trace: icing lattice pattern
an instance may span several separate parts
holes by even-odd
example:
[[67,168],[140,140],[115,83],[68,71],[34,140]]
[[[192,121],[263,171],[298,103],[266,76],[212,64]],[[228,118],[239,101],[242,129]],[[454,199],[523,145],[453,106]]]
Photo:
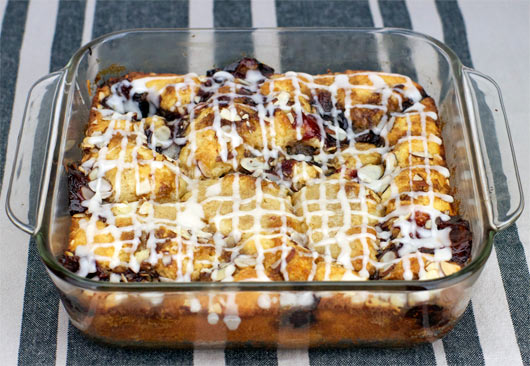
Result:
[[445,160],[440,124],[435,103],[420,86],[404,75],[375,72],[349,71],[319,75],[291,72],[276,75],[271,68],[248,57],[222,70],[210,70],[206,76],[132,73],[98,88],[82,148],[85,156],[78,165],[69,167],[70,201],[73,216],[69,247],[60,261],[79,275],[101,280],[120,281],[295,281],[394,279],[431,279],[455,273],[470,259],[471,237],[468,223],[457,216]]

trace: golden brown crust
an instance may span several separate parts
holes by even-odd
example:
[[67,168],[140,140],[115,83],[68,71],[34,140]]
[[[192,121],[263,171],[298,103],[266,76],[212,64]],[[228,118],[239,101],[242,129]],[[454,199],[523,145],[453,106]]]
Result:
[[[364,292],[339,292],[317,299],[311,297],[303,298],[297,293],[286,294],[255,292],[241,292],[230,300],[231,295],[206,295],[166,294],[162,299],[131,295],[126,298],[111,294],[99,294],[83,295],[77,298],[74,313],[80,324],[86,324],[83,330],[89,335],[109,343],[128,344],[141,342],[148,346],[183,346],[187,344],[229,346],[245,345],[300,347],[368,345],[407,346],[439,339],[453,327],[462,313],[460,301],[452,297],[459,296],[457,292],[446,293],[444,299],[434,302],[417,302],[403,294],[387,294],[379,296]],[[237,304],[240,323],[235,327],[231,320],[224,317],[225,305],[229,300]],[[89,305],[91,312],[84,311]]]

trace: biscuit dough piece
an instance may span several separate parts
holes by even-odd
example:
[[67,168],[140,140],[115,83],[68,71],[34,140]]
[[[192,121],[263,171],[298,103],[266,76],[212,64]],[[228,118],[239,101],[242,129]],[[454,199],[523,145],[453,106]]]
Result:
[[180,75],[170,74],[140,73],[134,72],[127,74],[122,80],[111,80],[100,88],[94,97],[93,106],[97,109],[109,108],[119,113],[136,113],[136,120],[156,113],[171,120],[189,114],[187,107],[193,101],[197,94],[200,84],[199,78],[195,74]]
[[161,154],[144,146],[139,146],[128,138],[117,136],[109,142],[107,147],[89,152],[83,157],[82,166],[90,181],[88,185],[94,191],[98,190],[102,193],[102,197],[110,202],[133,202],[145,198],[151,198],[158,202],[176,202],[184,191],[186,184],[175,162]]
[[202,206],[206,220],[212,232],[217,232],[229,241],[238,242],[249,238],[255,235],[276,235],[281,234],[286,237],[297,237],[303,232],[300,220],[293,212],[291,199],[286,188],[278,186],[276,183],[247,175],[237,173],[228,175],[220,179],[199,181],[198,201]]
[[120,274],[125,273],[130,269],[142,280],[141,276],[154,278],[164,277],[174,280],[199,280],[201,271],[210,268],[218,262],[214,245],[210,242],[212,235],[199,229],[206,224],[193,227],[182,226],[179,222],[186,222],[177,218],[186,214],[185,204],[160,204],[148,201],[139,201],[132,203],[104,204],[106,215],[97,217],[89,214],[77,214],[73,216],[68,251],[76,255],[83,255],[88,262],[87,268],[97,267],[108,276],[111,272],[119,275],[109,279],[117,281],[121,280]]
[[304,222],[307,228],[308,241],[308,247],[326,257],[330,257],[346,268],[352,269],[362,277],[367,278],[376,271],[372,262],[377,262],[376,257],[378,246],[378,239],[374,228],[382,214],[379,196],[364,186],[344,178],[339,175],[335,175],[312,185],[308,185],[293,195],[293,200],[296,214],[304,218]]

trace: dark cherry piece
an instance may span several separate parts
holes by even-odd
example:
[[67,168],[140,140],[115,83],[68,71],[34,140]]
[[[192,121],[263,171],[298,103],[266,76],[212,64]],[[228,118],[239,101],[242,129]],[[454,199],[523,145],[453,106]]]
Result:
[[287,146],[287,153],[290,155],[296,155],[300,154],[308,156],[312,156],[316,154],[317,149],[311,146],[305,145],[299,142],[291,146]]
[[325,113],[330,113],[333,108],[332,97],[331,92],[330,92],[326,90],[318,90],[317,93],[317,98],[320,105]]
[[296,163],[296,160],[292,159],[288,159],[290,160],[286,160],[282,161],[281,166],[282,173],[284,177],[292,177],[294,164]]
[[149,113],[149,102],[147,98],[148,94],[147,92],[140,94],[136,93],[132,96],[132,100],[138,103],[139,108],[143,118],[147,117]]
[[428,328],[433,327],[442,326],[448,323],[449,319],[444,315],[444,309],[440,306],[432,304],[425,305],[420,305],[413,307],[406,312],[405,317],[411,318],[415,319],[418,325],[424,328]]
[[376,134],[372,131],[371,130],[367,133],[359,136],[355,138],[355,141],[358,142],[369,143],[374,145],[378,147],[384,146],[385,144],[385,140],[380,136]]
[[86,207],[81,206],[81,202],[86,199],[83,195],[81,187],[87,187],[89,181],[88,177],[84,175],[81,171],[79,171],[75,165],[70,165],[66,167],[68,180],[69,198],[69,206],[70,214],[73,215],[77,213],[82,213],[86,211]]
[[[176,110],[172,112],[167,110],[161,109],[163,108],[158,108],[156,113],[157,115],[162,117],[167,121],[173,121],[182,117],[182,115]],[[149,106],[147,106],[147,111],[149,111]],[[142,113],[143,115],[143,110]]]
[[407,99],[402,102],[402,112],[403,112],[414,104],[413,100]]
[[130,91],[132,88],[132,84],[126,85],[123,83],[121,83],[121,87],[118,90],[118,94],[119,94],[123,95],[126,99],[130,99]]
[[462,265],[468,262],[471,256],[472,242],[472,234],[469,226],[469,222],[463,219],[459,216],[453,216],[447,221],[443,221],[438,219],[436,223],[439,230],[449,227],[451,228],[449,236],[451,243],[451,247],[453,256],[451,260],[454,262]]
[[[269,66],[264,64],[260,62],[254,58],[245,57],[240,60],[233,63],[225,67],[223,70],[233,75],[234,77],[242,79],[246,78],[246,75],[249,70],[257,70],[265,77],[270,77],[274,73],[274,69]],[[217,72],[222,70],[218,68],[207,70],[206,76],[211,77]]]
[[422,212],[415,212],[414,215],[414,219],[417,225],[421,227],[424,227],[426,223],[430,218],[430,215],[426,213]]
[[59,257],[59,263],[63,265],[66,269],[74,273],[76,273],[79,269],[79,257],[74,255],[68,255],[64,254]]
[[315,312],[321,299],[313,296],[313,303],[309,307],[305,308],[296,307],[282,315],[281,322],[286,325],[289,325],[296,329],[299,328],[307,327],[316,322],[317,319]]
[[315,117],[311,115],[303,113],[302,112],[302,117],[303,123],[302,127],[303,133],[302,140],[306,140],[310,139],[314,137],[320,139],[321,135],[321,133],[319,125]]

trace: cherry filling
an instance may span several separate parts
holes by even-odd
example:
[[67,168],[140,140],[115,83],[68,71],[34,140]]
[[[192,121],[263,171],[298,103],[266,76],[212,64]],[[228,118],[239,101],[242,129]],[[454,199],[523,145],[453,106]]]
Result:
[[79,257],[74,255],[69,255],[63,254],[63,255],[59,257],[59,262],[68,270],[74,273],[76,273],[79,269],[80,265],[79,264]]
[[299,142],[291,146],[287,146],[287,153],[290,155],[296,155],[300,154],[308,156],[312,156],[316,154],[317,150],[316,148]]
[[303,119],[302,129],[303,133],[302,138],[304,140],[308,140],[315,137],[315,138],[320,139],[321,137],[321,131],[318,123],[315,117],[311,115],[302,113],[302,121]]
[[317,93],[317,98],[318,102],[322,108],[325,113],[329,113],[333,109],[332,96],[330,92],[326,90],[319,90]]
[[426,328],[442,326],[448,323],[449,319],[445,316],[443,307],[437,305],[429,304],[419,305],[411,308],[406,312],[405,317],[411,318],[416,320],[417,325]]
[[86,207],[82,206],[81,202],[89,198],[84,196],[83,191],[89,190],[87,186],[89,181],[88,177],[78,170],[75,165],[70,165],[66,167],[68,183],[69,201],[69,206],[70,214],[73,215],[77,213],[82,213],[86,211]]
[[231,74],[236,78],[245,79],[249,70],[256,70],[260,72],[263,76],[267,78],[271,76],[274,72],[273,68],[258,61],[254,58],[245,57],[229,65],[222,69],[217,68],[206,71],[206,76],[211,77],[218,71],[225,71]]
[[369,143],[375,145],[376,147],[380,147],[385,145],[385,140],[381,136],[376,134],[371,130],[369,130],[368,133],[357,136],[355,139],[356,142],[367,143]]
[[126,99],[130,99],[130,92],[132,88],[132,84],[125,85],[127,84],[123,83],[122,83],[120,87],[119,89],[118,87],[118,95],[123,95]]
[[296,160],[292,159],[288,159],[290,160],[286,160],[282,161],[281,165],[282,175],[289,178],[293,176],[293,171],[294,165],[296,162]]
[[[161,108],[157,108],[156,115],[163,117],[166,121],[173,121],[179,119],[183,117],[178,111],[178,110],[173,111],[169,111]],[[149,111],[149,104],[147,107],[147,111]]]
[[138,103],[138,108],[139,108],[142,115],[142,119],[148,117],[150,107],[149,102],[147,98],[148,94],[149,93],[145,92],[140,94],[136,93],[132,96],[132,100]]
[[96,263],[96,272],[87,275],[87,278],[93,278],[97,277],[100,281],[110,281],[110,273],[116,273],[122,276],[122,282],[159,282],[159,276],[157,272],[149,264],[143,263],[142,264],[141,268],[137,273],[128,268],[121,272],[116,269],[110,271],[100,266],[99,263]]
[[424,227],[426,223],[430,218],[430,216],[429,214],[417,211],[417,212],[414,213],[414,219],[417,225],[421,227]]
[[[140,270],[135,272],[128,268],[124,270],[115,269],[114,271],[110,271],[100,266],[100,264],[96,262],[96,272],[88,274],[86,278],[97,278],[101,281],[109,281],[111,273],[116,273],[122,276],[122,282],[159,282],[159,275],[151,265],[147,263],[142,263]],[[80,266],[79,262],[80,258],[75,255],[62,254],[58,259],[59,263],[68,270],[75,273],[79,270]]]
[[448,227],[451,228],[449,236],[451,243],[452,255],[451,261],[462,265],[468,262],[471,256],[472,242],[472,234],[469,226],[469,222],[463,219],[459,216],[453,216],[447,221],[443,221],[438,218],[436,223],[439,229],[441,230]]
[[320,301],[320,297],[313,296],[313,300],[310,306],[304,307],[296,306],[281,315],[281,323],[286,326],[290,326],[296,329],[301,328],[307,327],[315,323],[318,319],[315,313],[318,307]]
[[[451,243],[452,257],[450,261],[463,265],[467,263],[471,258],[472,240],[472,234],[469,226],[469,222],[463,219],[459,216],[452,216],[449,220],[444,222],[439,218],[436,219],[436,225],[438,230],[442,230],[446,228],[450,228],[449,238]],[[426,223],[431,219],[429,214],[417,211],[414,215],[409,218],[409,221],[414,220],[418,227],[425,228]],[[399,257],[398,251],[404,244],[398,243],[397,245],[393,244],[382,251],[376,256],[380,259],[387,251],[393,251]],[[435,250],[431,248],[425,248],[423,247],[418,249],[419,252],[427,254],[434,254]],[[421,235],[417,232],[408,234],[412,238],[421,239]],[[395,227],[398,231],[392,233],[392,237],[396,238],[399,234],[399,229]],[[380,226],[385,230],[392,229],[387,225],[384,224]]]

